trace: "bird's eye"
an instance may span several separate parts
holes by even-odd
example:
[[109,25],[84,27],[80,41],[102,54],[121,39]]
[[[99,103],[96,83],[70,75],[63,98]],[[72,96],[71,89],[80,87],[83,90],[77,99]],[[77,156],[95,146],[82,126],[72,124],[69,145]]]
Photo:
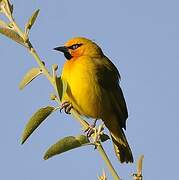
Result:
[[80,47],[82,44],[75,44],[73,45],[67,48],[74,50]]

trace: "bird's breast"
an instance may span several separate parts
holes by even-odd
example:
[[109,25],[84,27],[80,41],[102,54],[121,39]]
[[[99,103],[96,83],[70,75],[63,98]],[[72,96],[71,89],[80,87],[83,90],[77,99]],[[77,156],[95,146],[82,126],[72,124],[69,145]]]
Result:
[[95,118],[100,118],[101,107],[102,99],[101,101],[102,95],[101,89],[97,81],[96,72],[96,65],[93,60],[88,57],[82,57],[84,58],[80,58],[73,61],[71,60],[66,62],[63,68],[62,73],[62,79],[66,80],[69,86],[69,89],[65,100],[68,100],[72,102],[73,107],[77,110],[83,115]]

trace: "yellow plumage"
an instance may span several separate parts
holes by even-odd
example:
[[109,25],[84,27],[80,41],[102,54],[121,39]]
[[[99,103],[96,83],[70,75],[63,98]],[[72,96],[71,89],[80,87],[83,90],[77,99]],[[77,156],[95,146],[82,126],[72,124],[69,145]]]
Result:
[[74,109],[76,109],[80,114],[97,119],[102,119],[109,130],[111,134],[114,145],[115,151],[118,158],[121,162],[133,162],[132,152],[131,151],[122,128],[126,129],[126,120],[128,116],[126,104],[124,99],[123,94],[118,82],[120,77],[119,73],[117,69],[114,65],[103,53],[100,47],[95,43],[85,38],[78,37],[70,40],[65,44],[63,51],[67,59],[64,65],[61,78],[67,81],[69,87],[66,95],[63,99],[70,101]]

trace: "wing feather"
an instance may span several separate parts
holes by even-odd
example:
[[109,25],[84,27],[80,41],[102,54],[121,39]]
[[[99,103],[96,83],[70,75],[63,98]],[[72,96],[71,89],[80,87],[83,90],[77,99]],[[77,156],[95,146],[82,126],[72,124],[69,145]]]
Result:
[[103,57],[105,58],[101,60],[97,60],[98,65],[96,66],[97,68],[96,73],[97,73],[96,77],[99,84],[105,91],[108,96],[109,101],[112,108],[113,112],[118,118],[119,123],[122,128],[126,129],[126,120],[128,116],[128,113],[126,104],[123,93],[119,85],[120,76],[119,72],[113,63],[106,57]]

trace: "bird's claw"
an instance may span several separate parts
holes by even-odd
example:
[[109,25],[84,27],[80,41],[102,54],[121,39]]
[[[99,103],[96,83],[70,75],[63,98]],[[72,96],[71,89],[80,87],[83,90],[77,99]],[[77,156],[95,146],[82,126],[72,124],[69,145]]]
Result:
[[88,138],[92,136],[91,135],[96,131],[94,129],[95,127],[91,125],[85,130],[85,132]]
[[64,108],[64,112],[67,114],[71,114],[70,111],[73,107],[72,104],[68,101],[64,101],[61,105],[60,111],[61,113]]
[[95,128],[97,120],[97,118],[92,125],[88,125],[90,126],[85,130],[85,134],[86,133],[88,138],[92,136],[91,135],[95,132]]
[[[96,143],[100,141],[100,137],[103,133],[104,127],[104,123],[102,124],[96,129],[95,133],[94,142]],[[96,146],[95,145],[95,147],[96,147]]]
[[92,136],[93,140],[93,143],[95,147],[93,148],[96,149],[99,143],[101,135],[103,134],[104,127],[104,123],[102,124],[97,128],[95,127],[96,125],[96,121],[98,120],[95,120],[94,124],[91,125],[84,131],[87,132],[87,136],[88,138]]

